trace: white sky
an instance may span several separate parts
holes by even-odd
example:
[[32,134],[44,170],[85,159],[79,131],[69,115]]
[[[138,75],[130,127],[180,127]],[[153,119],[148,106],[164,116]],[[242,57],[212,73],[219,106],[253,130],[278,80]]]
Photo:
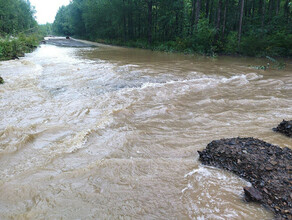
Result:
[[70,0],[30,0],[31,5],[34,6],[35,6],[36,14],[35,14],[37,22],[40,24],[44,24],[48,22],[51,23],[53,23],[55,16],[60,6],[69,4]]

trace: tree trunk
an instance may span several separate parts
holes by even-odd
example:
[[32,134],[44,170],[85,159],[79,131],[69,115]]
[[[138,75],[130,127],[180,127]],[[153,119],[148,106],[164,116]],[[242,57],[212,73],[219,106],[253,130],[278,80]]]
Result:
[[194,23],[195,18],[195,14],[196,0],[193,0],[192,3],[191,18],[190,33],[191,37],[193,35]]
[[178,10],[176,10],[175,17],[175,23],[174,32],[174,36],[178,36],[179,34],[179,30],[178,32],[179,26],[179,16],[178,12],[179,14]]
[[238,48],[241,41],[242,26],[243,17],[244,7],[244,0],[241,0],[241,4],[240,17],[239,23],[238,38]]
[[153,1],[151,0],[149,0],[147,1],[148,5],[148,43],[151,44],[152,44],[152,11]]
[[180,36],[183,37],[183,32],[184,26],[183,28],[184,24],[184,14],[185,16],[184,8],[185,10],[184,0],[181,0],[181,6],[182,4],[180,15],[180,25],[179,29],[180,33]]
[[141,13],[139,13],[138,18],[138,37],[141,38]]
[[[154,36],[154,39],[157,35],[158,29],[157,20],[158,22],[158,13],[156,9],[155,13],[155,15],[153,11],[152,16],[152,39]],[[160,35],[159,36],[160,38]]]
[[206,0],[205,9],[205,18],[208,18],[209,16],[209,4],[210,0]]
[[230,0],[226,0],[224,10],[223,26],[222,31],[222,38],[224,38],[226,25],[226,21],[227,9],[229,1]]
[[252,3],[252,8],[251,11],[252,9],[251,14],[252,20],[254,18],[255,4],[255,0],[253,0]]
[[263,0],[262,9],[262,19],[261,17],[262,22],[261,20],[261,24],[262,30],[264,28],[265,20],[265,14],[266,0]]
[[248,13],[249,9],[248,11],[249,5],[249,4],[248,0],[246,0],[244,10],[244,16],[247,17],[248,17],[249,13],[248,15],[249,11]]
[[201,0],[197,0],[196,5],[196,9],[195,13],[196,11],[195,16],[195,27],[197,30],[197,26],[200,16],[201,2]]
[[275,13],[276,8],[275,5],[275,0],[269,0],[269,6],[268,4],[269,12],[269,19],[270,21],[273,17]]
[[217,16],[216,29],[218,33],[220,29],[221,15],[222,0],[219,0],[218,5],[217,14]]
[[212,23],[213,15],[212,11],[213,13],[214,1],[215,0],[211,0],[211,3],[209,13],[209,23]]
[[280,14],[279,13],[280,7],[280,0],[277,0],[276,5],[276,15]]
[[132,40],[134,36],[133,21],[133,17],[132,8],[130,0],[128,0],[128,11],[127,9],[128,14],[127,12],[128,18],[128,35],[130,36],[128,36],[130,40]]
[[124,34],[124,40],[126,43],[127,39],[127,27],[126,29],[127,26],[126,21],[126,17],[125,10],[126,12],[125,7],[125,0],[123,0],[123,8],[124,6],[123,15],[123,20]]
[[284,14],[287,24],[289,23],[289,0],[286,0],[284,7]]

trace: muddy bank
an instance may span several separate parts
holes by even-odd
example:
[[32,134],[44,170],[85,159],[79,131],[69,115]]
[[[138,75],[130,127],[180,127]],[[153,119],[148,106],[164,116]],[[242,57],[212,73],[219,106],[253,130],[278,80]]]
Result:
[[78,41],[71,38],[68,39],[64,37],[65,38],[61,38],[57,37],[59,38],[48,38],[43,41],[43,43],[47,44],[56,45],[54,46],[69,47],[79,47],[77,48],[84,47],[95,47],[94,45],[87,43]]
[[275,213],[277,218],[288,219],[292,219],[292,151],[288,148],[282,148],[265,142],[258,139],[250,138],[233,138],[231,139],[224,139],[212,141],[201,153],[199,150],[200,160],[203,164],[213,166],[231,171],[249,181],[252,183],[253,188],[245,188],[246,197],[250,200],[257,201],[270,208]]
[[292,120],[288,121],[283,120],[276,128],[273,128],[273,131],[281,133],[287,136],[292,138]]

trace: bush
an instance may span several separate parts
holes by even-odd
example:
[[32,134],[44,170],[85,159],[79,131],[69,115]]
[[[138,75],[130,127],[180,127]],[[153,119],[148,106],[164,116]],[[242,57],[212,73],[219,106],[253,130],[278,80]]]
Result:
[[240,52],[245,55],[252,56],[261,56],[259,57],[268,56],[291,56],[292,54],[292,34],[289,34],[284,31],[280,31],[280,32],[269,33],[268,35],[264,35],[260,33],[257,33],[253,32],[243,37],[240,46]]
[[252,56],[263,56],[267,55],[266,53],[266,49],[268,45],[268,43],[266,39],[262,37],[254,35],[247,35],[249,36],[242,37],[242,38],[239,51],[243,54],[245,55]]
[[23,35],[20,35],[16,38],[8,38],[0,40],[0,60],[4,60],[13,59],[19,57],[24,56],[24,53],[29,52],[36,48],[40,41],[40,38],[36,35],[27,36]]
[[238,33],[234,31],[229,33],[226,39],[225,49],[224,51],[228,54],[234,54],[238,52]]
[[278,32],[272,35],[267,38],[268,45],[266,49],[266,53],[269,55],[274,56],[292,56],[292,34],[287,34],[286,32],[282,31],[283,32]]
[[197,26],[197,30],[193,39],[192,48],[196,51],[205,54],[214,54],[214,53],[216,50],[216,45],[214,44],[216,32],[216,29],[211,26],[208,21],[208,19],[202,18],[204,19],[200,19]]

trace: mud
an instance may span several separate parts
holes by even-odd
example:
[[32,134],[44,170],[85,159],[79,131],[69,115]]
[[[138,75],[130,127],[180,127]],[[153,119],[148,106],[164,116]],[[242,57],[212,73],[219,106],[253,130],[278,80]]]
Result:
[[244,188],[247,200],[256,201],[261,203],[272,210],[275,214],[277,219],[292,219],[292,150],[286,147],[282,148],[254,138],[231,138],[212,141],[201,153],[199,150],[200,160],[203,164],[225,169],[230,171],[251,182],[253,188]]

